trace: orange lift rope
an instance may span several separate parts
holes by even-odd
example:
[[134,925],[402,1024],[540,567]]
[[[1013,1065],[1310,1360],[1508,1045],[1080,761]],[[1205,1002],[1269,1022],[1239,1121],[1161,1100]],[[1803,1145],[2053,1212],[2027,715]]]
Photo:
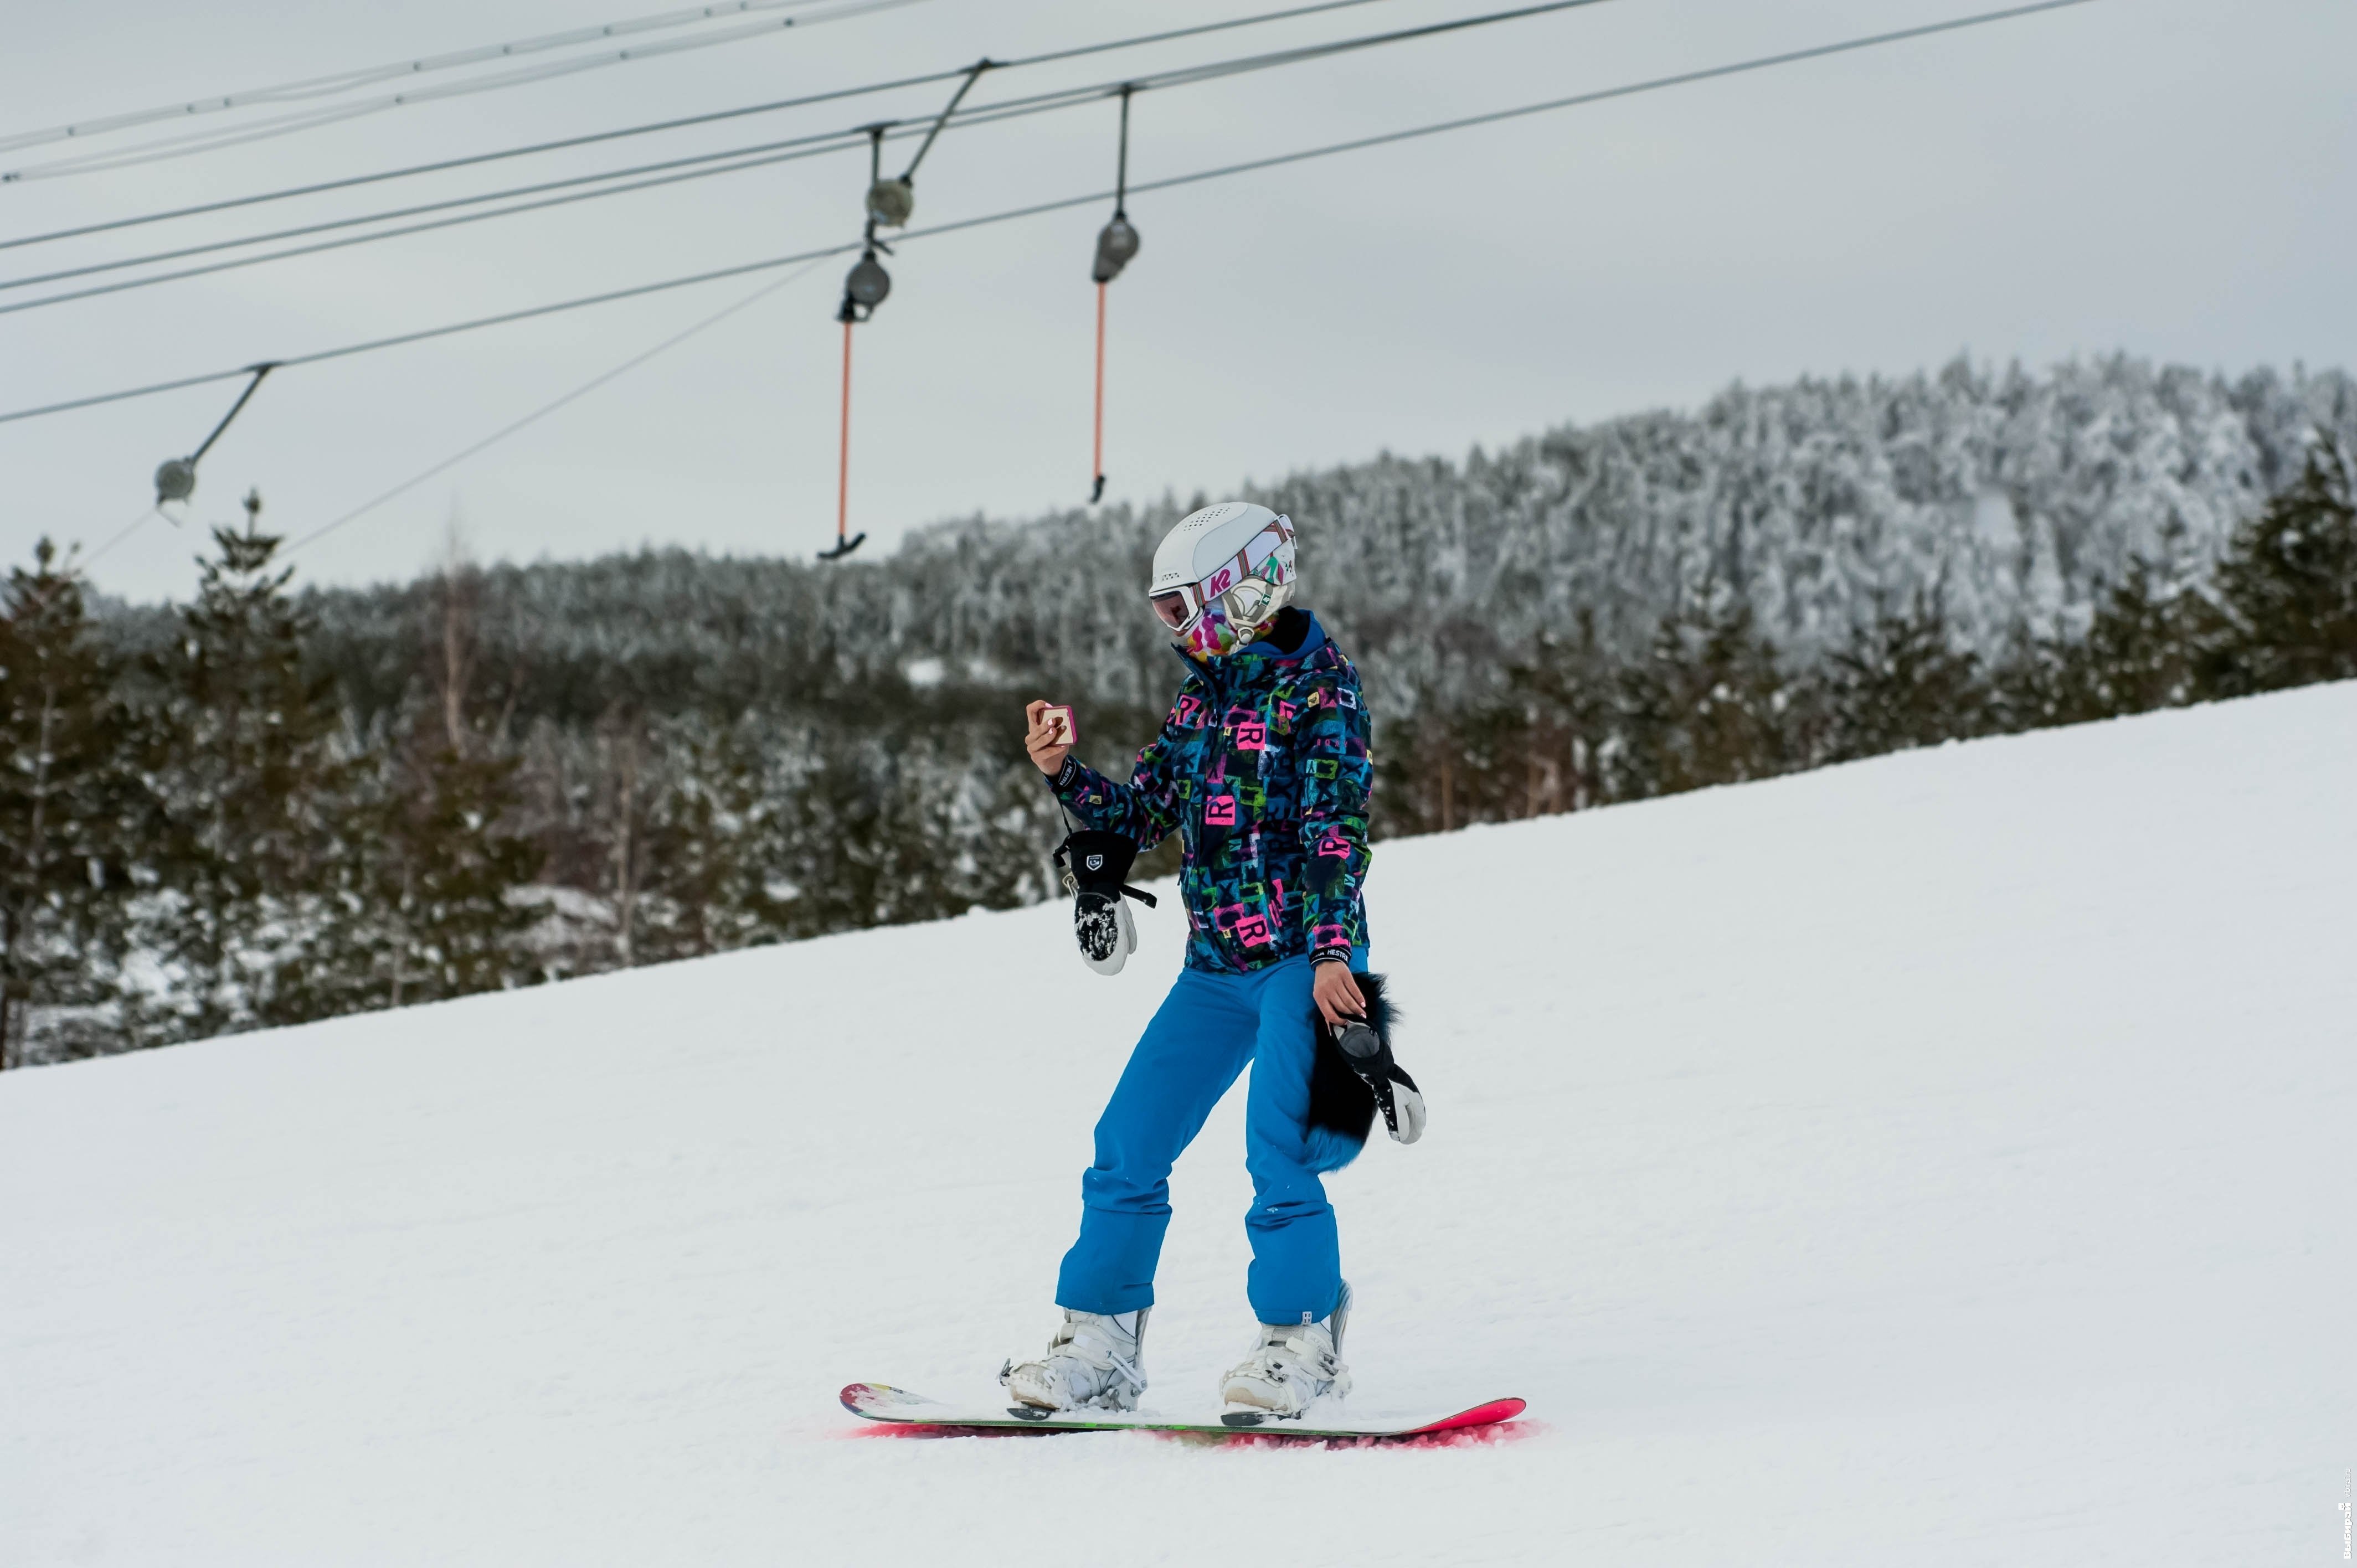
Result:
[[1099,235],[1091,275],[1097,285],[1092,468],[1093,483],[1089,503],[1093,505],[1102,500],[1106,478],[1103,462],[1103,410],[1106,301],[1108,285],[1137,253],[1141,242],[1136,230],[1128,222],[1125,212],[1126,165],[1131,86],[1122,88],[1115,211]]
[[847,315],[843,317],[843,352],[841,402],[841,429],[839,452],[838,519],[838,542],[834,552],[822,558],[840,558],[864,541],[864,532],[857,542],[845,542],[847,527],[847,489],[850,423],[851,361],[853,319]]
[[890,247],[877,237],[877,226],[904,227],[914,213],[913,175],[949,119],[982,73],[995,63],[986,58],[973,65],[900,176],[888,180],[881,176],[880,160],[882,141],[892,124],[881,123],[866,127],[871,144],[870,181],[866,196],[862,256],[848,272],[836,318],[843,324],[843,359],[838,467],[838,525],[836,544],[817,556],[823,561],[840,561],[865,542],[865,531],[854,536],[848,530],[848,481],[853,328],[869,319],[891,292],[891,277],[877,258],[878,251],[891,255]]

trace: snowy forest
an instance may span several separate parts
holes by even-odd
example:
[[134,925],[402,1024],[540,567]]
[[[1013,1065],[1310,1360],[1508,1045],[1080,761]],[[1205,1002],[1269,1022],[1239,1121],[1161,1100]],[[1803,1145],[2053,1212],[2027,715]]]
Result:
[[890,554],[834,564],[659,552],[580,563],[447,567],[405,585],[318,590],[294,581],[259,496],[243,528],[217,529],[192,602],[133,607],[94,595],[62,542],[10,570],[0,608],[0,1068],[49,1062],[1050,897],[1058,811],[1019,745],[1026,699],[1073,702],[1089,761],[1122,774],[1183,674],[1141,594],[1153,542],[1189,509],[1232,493],[1288,512],[1301,531],[1304,596],[1361,666],[1376,718],[1378,836],[1430,832],[1755,779],[1910,747],[2357,675],[2357,383],[2341,371],[2215,374],[2117,357],[2034,372],[1953,363],[1932,374],[1731,388],[1702,408],[1566,426],[1462,460],[1389,457],[1155,504],[930,526]]

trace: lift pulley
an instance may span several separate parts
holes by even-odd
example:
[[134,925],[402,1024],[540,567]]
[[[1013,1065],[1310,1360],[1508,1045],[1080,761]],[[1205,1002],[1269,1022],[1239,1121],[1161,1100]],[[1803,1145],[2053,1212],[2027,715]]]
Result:
[[836,317],[843,328],[838,472],[838,527],[836,545],[818,554],[822,561],[839,561],[864,543],[866,533],[849,533],[847,510],[853,327],[868,320],[891,293],[891,278],[877,254],[893,254],[889,246],[877,237],[878,227],[904,227],[914,214],[914,175],[948,120],[982,73],[995,63],[985,57],[969,69],[966,75],[918,147],[907,168],[898,177],[883,177],[880,162],[882,142],[889,124],[867,126],[871,145],[870,177],[864,203],[866,217],[861,256],[848,272]]
[[158,467],[154,477],[158,508],[167,501],[184,501],[192,495],[196,483],[198,463],[218,440],[253,396],[264,379],[277,366],[273,360],[248,367],[252,378],[233,404],[201,444],[187,456],[169,458]]

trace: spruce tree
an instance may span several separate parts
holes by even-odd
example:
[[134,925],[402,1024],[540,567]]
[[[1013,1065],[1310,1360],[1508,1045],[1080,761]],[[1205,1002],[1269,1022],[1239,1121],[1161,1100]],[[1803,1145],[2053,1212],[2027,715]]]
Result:
[[1621,745],[1610,761],[1618,798],[1637,799],[1774,776],[1799,765],[1805,753],[1804,714],[1796,707],[1793,683],[1780,671],[1774,646],[1758,633],[1749,602],[1730,595],[1717,606],[1696,606],[1663,619],[1646,658],[1625,668],[1619,685]]
[[2134,558],[2120,582],[2101,593],[2083,634],[2041,636],[2018,626],[1992,678],[1992,725],[2004,732],[2083,723],[2141,713],[2193,700],[2194,664],[2202,632],[2214,615],[2197,594],[2164,584],[2158,569],[2141,558]]
[[1454,825],[1519,819],[1527,814],[1531,765],[1540,745],[1538,718],[1532,703],[1510,694],[1497,701],[1474,706],[1443,721],[1439,730],[1448,746],[1448,812]]
[[1458,791],[1462,740],[1445,711],[1427,695],[1380,726],[1373,753],[1374,773],[1372,806],[1372,827],[1377,837],[1411,836],[1444,831],[1463,824]]
[[522,826],[521,760],[506,744],[507,715],[483,714],[478,704],[483,575],[468,558],[454,526],[443,566],[432,583],[419,636],[428,674],[425,694],[413,693],[378,764],[365,820],[371,828],[354,906],[371,914],[364,940],[374,950],[367,972],[371,1004],[399,1006],[498,989],[525,977],[522,940],[536,916],[515,894],[538,875],[547,854]]
[[642,831],[651,918],[641,921],[644,958],[654,961],[714,953],[779,940],[787,931],[786,909],[771,891],[773,870],[782,853],[781,805],[771,790],[759,737],[749,724],[698,713],[660,726],[654,744],[664,779],[647,803]]
[[830,728],[818,730],[787,800],[780,881],[795,890],[785,917],[796,938],[961,914],[974,900],[962,896],[965,854],[956,836],[953,806],[940,775],[939,758],[913,736],[859,736]]
[[[975,804],[975,820],[963,832],[970,844],[972,901],[997,910],[1038,903],[1060,891],[1049,856],[1066,831],[1060,808],[1038,770],[1021,751],[1019,725],[1008,725],[1004,748],[996,758],[987,753],[975,762],[968,787]],[[1146,857],[1133,866],[1132,881],[1165,873],[1146,870]]]
[[[80,574],[43,538],[31,570],[13,567],[0,595],[0,1069],[27,1061],[29,1026],[36,1014],[65,1007],[90,1009],[110,998],[113,968],[121,957],[127,902],[133,892],[129,862],[139,834],[144,797],[134,753],[135,729],[113,692],[114,671],[88,618]],[[99,1043],[90,1038],[51,1042],[38,1054],[85,1054]]]
[[1824,727],[1823,759],[1830,762],[1855,759],[1985,733],[1990,722],[1989,695],[1975,654],[1955,646],[1939,597],[1920,592],[1905,615],[1880,607],[1875,618],[1856,627],[1849,642],[1828,656],[1819,678],[1818,708]]
[[1582,610],[1570,637],[1539,636],[1528,660],[1509,668],[1508,691],[1522,703],[1529,724],[1523,757],[1525,815],[1568,811],[1601,803],[1608,797],[1600,763],[1614,733],[1616,671],[1598,643],[1593,613]]
[[2203,635],[2196,678],[2203,695],[2233,696],[2357,676],[2357,504],[2352,504],[2351,463],[2347,452],[2321,438],[2309,451],[2300,479],[2237,531],[2212,579],[2216,614]]
[[544,852],[514,825],[519,759],[451,746],[412,742],[390,771],[392,786],[373,815],[382,835],[370,856],[371,901],[385,918],[383,950],[373,969],[384,1005],[398,1006],[502,988],[521,976],[523,967],[517,946],[535,917],[512,896],[540,872]]
[[251,494],[245,528],[211,531],[217,553],[203,560],[197,600],[180,611],[179,639],[152,671],[164,691],[169,833],[159,848],[161,875],[173,895],[154,940],[182,972],[171,1009],[180,1032],[201,1036],[311,1015],[301,997],[280,998],[277,983],[353,848],[347,799],[354,770],[337,745],[339,717],[329,681],[305,666],[312,618],[286,590],[293,568],[275,565],[281,538],[259,532],[260,497]]
[[650,800],[657,788],[645,715],[633,702],[612,701],[597,726],[597,749],[601,766],[600,812],[607,840],[603,878],[612,913],[612,963],[619,968],[632,968],[639,961],[640,938],[650,860],[647,830]]

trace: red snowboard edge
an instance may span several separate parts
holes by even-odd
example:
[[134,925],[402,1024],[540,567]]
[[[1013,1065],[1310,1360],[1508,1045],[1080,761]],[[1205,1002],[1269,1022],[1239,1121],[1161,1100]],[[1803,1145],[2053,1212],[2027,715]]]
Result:
[[1485,1402],[1437,1422],[1397,1434],[1403,1436],[1423,1435],[1462,1428],[1492,1424],[1510,1420],[1523,1413],[1527,1407],[1525,1401],[1514,1396]]

